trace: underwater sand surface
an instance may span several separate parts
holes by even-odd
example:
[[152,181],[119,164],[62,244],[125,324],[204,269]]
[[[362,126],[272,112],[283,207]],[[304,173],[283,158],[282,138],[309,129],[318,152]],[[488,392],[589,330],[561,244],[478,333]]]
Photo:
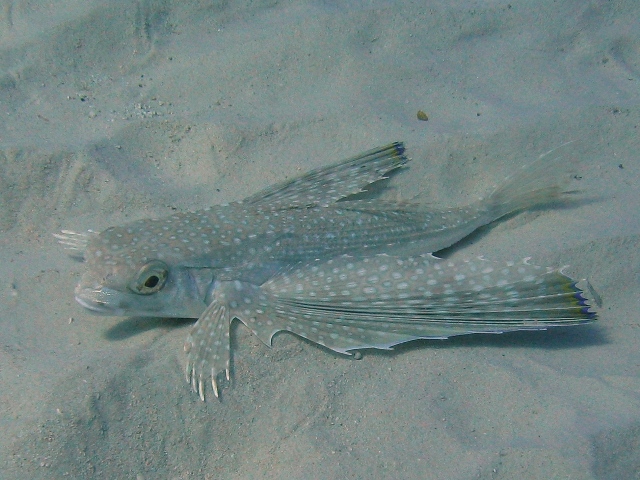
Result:
[[[0,11],[0,425],[0,466],[3,478],[286,478],[525,479],[542,478],[617,479],[640,475],[640,347],[640,6],[635,2],[426,2],[243,2],[65,2],[4,2]],[[219,401],[201,402],[184,381],[184,341],[192,321],[92,316],[74,302],[73,291],[83,267],[67,257],[51,235],[62,228],[83,231],[244,198],[268,185],[394,140],[404,140],[412,163],[390,181],[382,197],[453,206],[474,201],[522,165],[571,140],[561,151],[577,168],[582,196],[568,207],[520,213],[482,230],[446,254],[457,259],[481,255],[497,262],[531,257],[536,264],[567,267],[568,275],[588,279],[603,299],[599,323],[585,327],[414,342],[389,352],[364,351],[361,360],[344,357],[287,334],[278,334],[270,350],[239,324],[232,328],[232,382]],[[429,121],[416,118],[421,109]]]

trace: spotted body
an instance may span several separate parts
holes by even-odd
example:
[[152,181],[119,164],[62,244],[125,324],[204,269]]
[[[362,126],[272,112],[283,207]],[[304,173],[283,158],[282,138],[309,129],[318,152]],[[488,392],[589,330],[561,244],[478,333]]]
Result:
[[[229,329],[232,319],[239,319],[268,345],[277,331],[289,331],[343,354],[358,348],[385,348],[417,338],[446,338],[453,335],[483,332],[495,333],[582,324],[595,318],[576,283],[557,270],[530,265],[526,261],[501,265],[482,260],[453,263],[428,254],[453,245],[476,229],[514,211],[561,199],[566,190],[559,178],[566,172],[559,161],[536,161],[487,197],[464,207],[437,210],[418,205],[349,198],[407,163],[402,143],[393,143],[269,188],[242,201],[188,213],[177,213],[165,218],[141,220],[88,235],[64,232],[57,237],[68,247],[82,254],[87,266],[75,293],[78,303],[97,314],[130,315],[198,318],[185,344],[188,380],[204,400],[206,378],[210,377],[214,393],[218,396],[218,377],[224,372],[228,380],[230,356]],[[425,255],[409,257],[398,252],[414,244]]]

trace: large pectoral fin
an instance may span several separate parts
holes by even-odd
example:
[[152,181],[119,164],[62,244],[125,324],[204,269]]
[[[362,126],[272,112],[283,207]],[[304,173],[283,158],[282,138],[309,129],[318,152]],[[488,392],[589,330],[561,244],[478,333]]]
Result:
[[285,322],[283,328],[340,353],[360,348],[388,349],[397,344],[416,339],[442,339],[457,335],[477,333],[499,333],[523,330],[541,330],[553,327],[579,325],[593,321],[597,318],[585,294],[572,279],[555,269],[532,265],[527,262],[500,264],[479,259],[453,263],[430,256],[405,259],[381,255],[358,260],[345,256],[323,262],[319,261],[297,266],[274,277],[261,287],[270,297],[272,307]]
[[204,401],[204,379],[210,373],[214,392],[218,396],[217,377],[224,371],[229,379],[230,348],[228,323],[236,317],[268,346],[275,332],[288,331],[338,352],[347,354],[354,349],[369,348],[388,349],[397,344],[417,339],[440,339],[472,333],[499,333],[522,330],[540,330],[555,327],[586,324],[597,319],[584,291],[559,270],[532,265],[527,262],[500,264],[480,259],[454,263],[429,256],[405,259],[382,255],[360,259],[344,256],[330,260],[297,265],[281,272],[260,286],[240,281],[216,282],[211,303],[193,328],[186,345],[188,353],[187,378]]

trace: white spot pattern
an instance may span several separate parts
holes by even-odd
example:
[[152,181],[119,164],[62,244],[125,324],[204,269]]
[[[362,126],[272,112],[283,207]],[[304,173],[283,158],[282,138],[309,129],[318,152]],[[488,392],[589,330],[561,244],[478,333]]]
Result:
[[[229,322],[237,317],[268,345],[275,331],[287,330],[339,352],[366,347],[386,348],[416,338],[441,338],[464,333],[505,331],[582,323],[593,318],[573,281],[557,271],[523,263],[494,264],[483,260],[452,262],[431,257],[401,258],[378,254],[420,239],[426,251],[437,251],[456,242],[477,228],[513,210],[546,201],[531,195],[555,180],[542,168],[521,174],[481,202],[459,208],[427,211],[424,207],[373,200],[338,200],[355,193],[407,162],[401,143],[394,143],[267,189],[241,202],[225,204],[190,213],[177,213],[165,218],[141,220],[79,240],[70,232],[57,237],[75,250],[86,242],[84,253],[87,269],[76,291],[83,304],[123,314],[185,316],[194,312],[193,298],[202,299],[200,317],[185,344],[188,355],[187,375],[194,389],[204,398],[204,379],[210,375],[214,392],[218,395],[217,378],[223,371],[229,376]],[[170,293],[163,308],[152,302],[162,300],[164,291]],[[181,302],[190,303],[189,310],[181,310]]]

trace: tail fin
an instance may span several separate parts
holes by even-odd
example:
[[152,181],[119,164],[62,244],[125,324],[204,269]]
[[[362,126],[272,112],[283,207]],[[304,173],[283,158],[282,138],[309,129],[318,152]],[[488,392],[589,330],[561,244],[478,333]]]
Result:
[[577,191],[568,187],[571,180],[576,174],[572,164],[562,156],[558,155],[551,159],[545,158],[571,142],[569,142],[557,148],[540,156],[538,160],[525,166],[517,173],[508,178],[503,185],[497,188],[487,199],[490,206],[495,213],[495,219],[519,210],[556,202],[562,201],[567,194],[576,193]]

